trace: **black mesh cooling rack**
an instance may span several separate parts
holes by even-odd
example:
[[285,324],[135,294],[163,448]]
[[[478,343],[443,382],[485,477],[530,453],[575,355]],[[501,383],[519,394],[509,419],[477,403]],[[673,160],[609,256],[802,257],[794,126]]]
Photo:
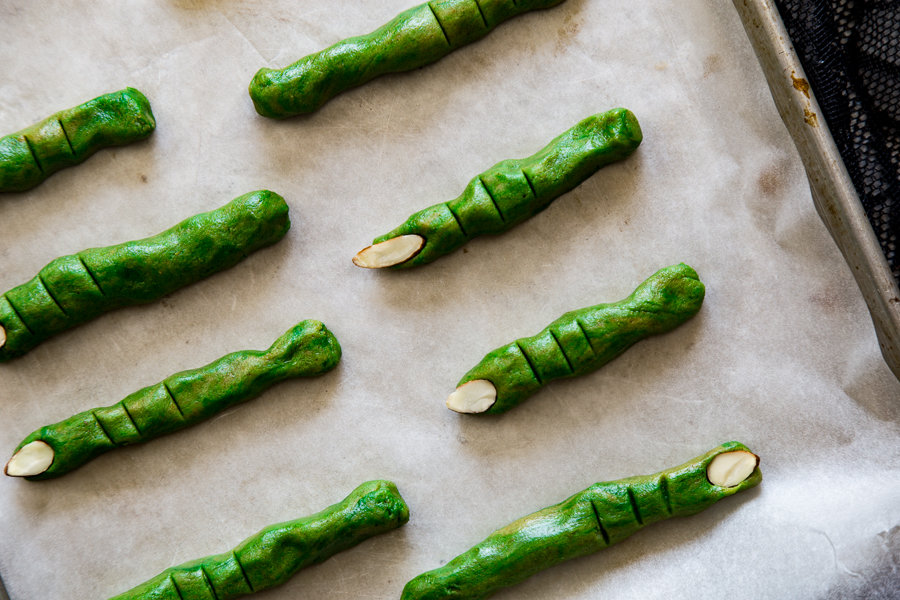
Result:
[[832,0],[774,0],[784,22],[857,193],[896,280],[900,281],[900,257],[896,251],[900,234],[900,1]]

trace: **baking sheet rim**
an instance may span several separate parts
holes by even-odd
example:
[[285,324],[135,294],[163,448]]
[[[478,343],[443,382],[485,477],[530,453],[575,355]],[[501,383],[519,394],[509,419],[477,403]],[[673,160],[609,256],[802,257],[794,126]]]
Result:
[[777,108],[797,148],[807,174],[817,212],[846,260],[865,300],[872,319],[884,360],[896,377],[900,380],[900,292],[826,123],[818,117],[822,113],[812,88],[795,86],[795,82],[806,81],[806,76],[777,8],[771,0],[733,0],[764,73]]

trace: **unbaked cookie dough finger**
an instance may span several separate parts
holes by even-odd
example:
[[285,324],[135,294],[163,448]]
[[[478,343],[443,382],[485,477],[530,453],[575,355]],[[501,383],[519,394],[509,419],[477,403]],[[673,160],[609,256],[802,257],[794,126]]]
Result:
[[449,599],[484,600],[503,588],[517,584],[540,571],[570,559],[594,553],[623,540],[647,525],[673,517],[696,514],[724,498],[758,485],[762,479],[758,458],[739,442],[728,442],[680,466],[651,475],[598,483],[560,503],[531,514],[494,532],[485,540],[441,567],[417,576],[405,586],[400,600],[442,600]]
[[402,12],[388,23],[369,34],[345,39],[322,51],[302,58],[288,67],[278,70],[261,68],[250,82],[249,92],[258,113],[264,117],[281,118],[313,112],[339,93],[363,84],[381,75],[415,69],[434,62],[458,48],[482,38],[502,22],[519,14],[560,4],[564,0],[433,0]]
[[283,584],[299,570],[321,562],[374,536],[394,530],[409,521],[409,510],[393,482],[377,480],[362,484],[342,501],[308,517],[270,526],[245,540],[231,551],[188,562],[168,569],[146,582],[110,600],[223,600],[237,598]]
[[58,423],[42,427],[25,438],[5,467],[5,474],[33,479],[47,479],[64,475],[102,454],[119,447],[147,441],[201,422],[228,408],[256,397],[272,385],[287,378],[316,376],[334,368],[341,358],[341,347],[332,333],[320,321],[306,320],[289,330],[264,351],[240,351],[225,356],[203,367],[174,374],[160,383],[143,388],[111,406],[88,410]]
[[149,137],[156,125],[148,99],[139,91],[133,88],[126,89],[103,95],[73,108],[57,112],[40,122],[20,131],[0,138],[0,192],[25,191],[39,184],[52,174],[66,167],[77,165],[102,148],[127,144]]
[[431,206],[410,216],[403,225],[375,239],[372,245],[359,252],[353,259],[355,265],[367,268],[406,268],[429,263],[456,250],[475,237],[505,232],[547,208],[556,198],[573,189],[605,165],[626,158],[641,144],[642,134],[638,121],[632,112],[622,107],[586,118],[553,140],[539,152],[527,158],[502,161],[472,179],[462,194],[453,200]]
[[630,296],[616,303],[598,305],[566,313],[535,336],[520,339],[491,352],[462,378],[455,391],[447,399],[447,408],[462,413],[502,413],[518,405],[553,380],[592,372],[612,360],[638,341],[650,336],[670,331],[694,316],[702,305],[705,289],[693,268],[682,263],[662,269],[640,284]]
[[290,228],[288,206],[282,197],[270,191],[262,190],[242,195],[216,210],[196,215],[153,237],[106,247],[94,248],[56,259],[41,269],[33,279],[0,295],[0,363],[20,356],[54,335],[117,308],[151,302],[214,273],[232,267],[254,251],[279,241]]

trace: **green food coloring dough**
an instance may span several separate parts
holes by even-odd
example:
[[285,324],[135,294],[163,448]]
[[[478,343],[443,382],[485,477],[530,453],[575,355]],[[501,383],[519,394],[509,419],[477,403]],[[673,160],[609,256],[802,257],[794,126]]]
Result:
[[51,479],[66,474],[102,454],[122,446],[145,442],[204,421],[228,408],[256,397],[272,385],[287,378],[316,376],[334,368],[341,358],[341,347],[333,334],[320,321],[304,320],[279,338],[265,351],[241,351],[229,354],[203,367],[174,374],[157,384],[143,388],[111,406],[87,410],[58,423],[42,427],[32,433],[17,447],[15,451],[32,442],[41,441],[53,448],[53,461],[44,473],[27,478],[33,480]]
[[317,53],[309,55],[281,70],[265,68],[259,70],[250,83],[249,92],[258,113],[264,117],[283,118],[315,111],[336,95],[385,74],[411,70],[433,63],[458,48],[482,38],[503,21],[529,11],[552,7],[564,0],[434,0],[406,10],[386,24],[369,34],[343,40]]
[[707,479],[707,467],[716,456],[728,452],[748,450],[742,443],[728,442],[682,465],[652,475],[632,477],[610,482],[597,483],[561,502],[520,519],[494,532],[483,541],[439,568],[420,575],[409,582],[402,592],[401,600],[483,600],[501,589],[521,582],[538,572],[567,560],[597,552],[628,537],[648,525],[671,517],[692,515],[707,508],[719,500],[758,485],[762,478],[758,465],[745,480],[733,487],[719,487]]
[[133,88],[126,89],[103,95],[75,107],[57,112],[40,122],[20,131],[0,138],[0,192],[23,191],[33,188],[57,171],[80,163],[102,148],[127,144],[149,137],[156,125],[148,99],[139,91]]
[[246,194],[215,210],[196,215],[153,237],[106,247],[93,248],[50,261],[33,279],[0,295],[0,326],[5,330],[6,340],[0,349],[0,363],[20,356],[54,335],[117,308],[151,302],[214,273],[231,267],[256,250],[279,241],[290,228],[288,206],[282,197],[270,191],[264,190]]
[[502,413],[520,404],[548,383],[556,379],[586,374],[606,364],[637,342],[650,336],[665,333],[677,327],[695,315],[701,307],[706,291],[694,269],[683,263],[661,269],[637,287],[631,295],[618,302],[593,306],[565,313],[536,335],[516,340],[491,352],[461,379],[458,386],[473,380],[488,380],[497,390],[497,400],[485,413]]
[[481,235],[503,233],[547,208],[556,198],[570,191],[607,164],[627,158],[642,142],[642,131],[634,113],[622,107],[585,118],[553,140],[537,153],[526,158],[505,160],[473,178],[460,196],[450,201],[431,206],[413,214],[399,227],[374,239],[374,244],[404,235],[420,235],[425,241],[423,247],[411,258],[390,268],[407,268],[429,263],[456,250],[472,239]]
[[299,570],[322,562],[337,553],[355,546],[369,538],[395,529],[409,521],[409,510],[393,482],[377,480],[363,483],[342,501],[308,517],[270,526],[243,541],[231,551],[195,560],[167,569],[158,576],[110,600],[229,600],[281,585]]

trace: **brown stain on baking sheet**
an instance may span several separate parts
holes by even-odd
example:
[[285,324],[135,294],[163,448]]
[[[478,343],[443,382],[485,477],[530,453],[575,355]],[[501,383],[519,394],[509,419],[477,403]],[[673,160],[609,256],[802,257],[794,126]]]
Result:
[[795,71],[792,71],[791,76],[792,84],[795,89],[799,91],[807,98],[807,102],[804,108],[804,121],[812,127],[818,127],[818,115],[811,110],[811,105],[809,101],[811,99],[810,88],[810,84],[805,78],[797,77]]
[[818,119],[816,113],[812,112],[809,106],[804,108],[804,121],[809,125],[813,127],[818,127]]
[[703,79],[707,78],[711,75],[720,72],[724,69],[724,61],[720,55],[716,54],[713,54],[706,57],[703,64]]
[[757,180],[757,186],[763,195],[769,197],[776,196],[783,184],[783,179],[781,175],[781,171],[777,164],[773,164],[761,172]]
[[829,290],[821,290],[808,296],[808,300],[812,305],[817,307],[826,313],[842,312],[850,309],[847,300],[843,295],[839,295]]
[[796,77],[796,72],[792,72],[791,76],[793,87],[804,94],[808,100],[810,97],[810,85],[805,78],[800,78]]
[[581,28],[581,22],[575,20],[575,15],[570,13],[566,15],[562,24],[557,33],[557,41],[554,54],[559,55],[564,53],[569,42],[573,38],[578,34]]

